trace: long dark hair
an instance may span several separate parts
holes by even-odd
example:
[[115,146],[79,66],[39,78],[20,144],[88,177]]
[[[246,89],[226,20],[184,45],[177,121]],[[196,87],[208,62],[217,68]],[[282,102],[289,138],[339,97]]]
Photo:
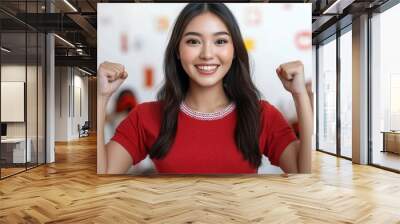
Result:
[[235,18],[229,9],[222,3],[189,3],[181,12],[176,21],[165,53],[164,60],[165,83],[159,91],[157,96],[158,100],[162,102],[163,107],[163,117],[159,135],[149,152],[150,158],[160,159],[165,157],[174,141],[176,135],[178,115],[181,103],[184,99],[189,87],[189,78],[184,70],[178,57],[179,44],[185,28],[193,18],[205,12],[211,12],[220,18],[225,24],[230,32],[233,43],[235,56],[228,72],[223,79],[225,95],[236,104],[237,116],[237,122],[235,130],[235,141],[237,146],[245,159],[255,168],[259,167],[261,163],[261,154],[259,150],[259,136],[260,108],[259,104],[260,94],[251,80],[248,54],[241,35],[240,30]]

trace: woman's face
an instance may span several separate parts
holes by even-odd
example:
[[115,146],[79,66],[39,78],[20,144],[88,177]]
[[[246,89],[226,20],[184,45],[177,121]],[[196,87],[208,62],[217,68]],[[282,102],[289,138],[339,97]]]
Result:
[[199,15],[193,18],[186,27],[179,44],[179,57],[183,68],[191,80],[191,85],[195,84],[202,87],[210,87],[215,85],[222,84],[223,77],[227,74],[231,66],[234,54],[234,48],[230,34],[227,28],[221,19],[217,15],[207,12]]

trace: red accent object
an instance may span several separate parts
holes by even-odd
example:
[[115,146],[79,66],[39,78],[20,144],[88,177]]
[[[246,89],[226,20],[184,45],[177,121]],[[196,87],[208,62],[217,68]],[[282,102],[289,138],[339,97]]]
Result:
[[153,69],[150,67],[146,67],[144,72],[145,74],[145,86],[146,88],[150,88],[153,87]]
[[311,44],[311,36],[312,38],[311,32],[307,31],[299,31],[295,36],[295,44],[298,49],[302,50],[306,50],[310,49],[312,45]]
[[127,34],[123,32],[122,34],[121,32],[120,42],[121,40],[121,50],[123,53],[127,53],[128,51],[128,39]]
[[135,108],[137,104],[137,100],[136,99],[133,95],[129,94],[125,94],[123,95],[122,95],[117,103],[116,113],[117,112],[122,112],[128,110],[130,111],[131,110]]
[[[199,174],[238,173],[257,173],[257,169],[252,167],[248,161],[243,159],[243,157],[236,145],[234,137],[237,118],[237,114],[236,109],[218,120],[200,120],[190,116],[181,111],[178,113],[177,132],[174,142],[166,156],[162,159],[153,159],[154,164],[159,173]],[[126,149],[131,156],[134,165],[138,163],[148,155],[148,151],[155,142],[159,134],[160,130],[162,115],[162,104],[159,102],[147,102],[136,106],[134,110],[123,120],[117,128],[115,134],[112,139],[117,142]],[[273,165],[279,165],[279,160],[283,152],[290,143],[297,139],[293,131],[278,109],[277,109],[266,101],[260,101],[261,111],[259,144],[261,153],[267,156]]]
[[168,30],[169,22],[168,17],[164,16],[159,18],[158,19],[158,30],[161,31],[166,31]]

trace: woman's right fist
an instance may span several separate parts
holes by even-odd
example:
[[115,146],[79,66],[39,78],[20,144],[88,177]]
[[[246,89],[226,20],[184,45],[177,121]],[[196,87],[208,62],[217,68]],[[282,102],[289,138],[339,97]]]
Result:
[[109,97],[113,94],[128,76],[128,74],[125,70],[125,67],[121,64],[109,62],[105,61],[105,62],[101,63],[98,69],[98,91],[102,96]]

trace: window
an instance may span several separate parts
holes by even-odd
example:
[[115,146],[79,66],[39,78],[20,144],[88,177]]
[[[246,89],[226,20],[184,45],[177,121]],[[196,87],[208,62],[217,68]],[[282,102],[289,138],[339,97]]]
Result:
[[398,4],[393,7],[379,14],[375,14],[371,19],[371,30],[372,50],[371,58],[372,62],[371,81],[371,97],[370,101],[371,107],[370,115],[372,124],[371,125],[372,148],[371,159],[372,164],[396,170],[400,170],[400,103],[400,64],[398,58],[398,52],[400,52],[400,34],[397,29],[400,18],[400,5]]
[[336,153],[336,40],[334,39],[324,44],[319,46],[318,51],[318,83],[319,87],[318,96],[318,128],[318,149],[324,151],[332,153]]
[[352,158],[352,38],[351,25],[348,32],[346,32],[340,36],[340,123],[340,145],[340,154],[345,157]]

